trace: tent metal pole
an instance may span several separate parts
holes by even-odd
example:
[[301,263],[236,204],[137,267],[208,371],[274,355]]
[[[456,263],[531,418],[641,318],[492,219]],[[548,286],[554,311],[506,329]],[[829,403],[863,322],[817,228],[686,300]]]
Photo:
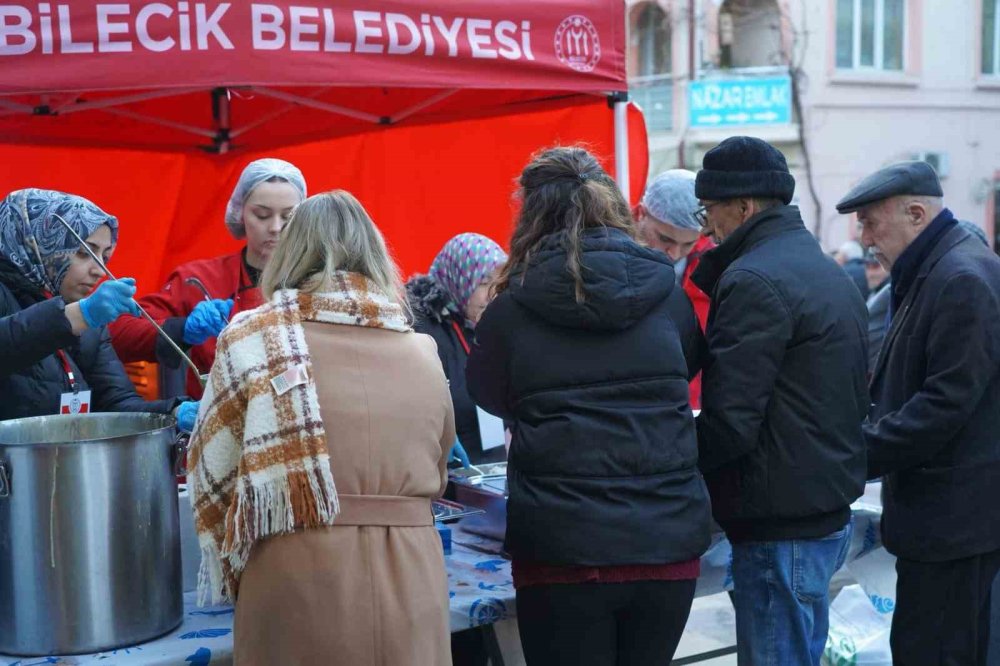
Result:
[[110,108],[101,109],[102,112],[136,120],[142,122],[158,125],[209,138],[214,139],[217,134],[213,131],[147,115],[133,112],[123,109],[112,107]]
[[144,101],[187,94],[204,90],[204,88],[184,88],[182,89],[173,89],[162,91],[150,91],[132,95],[81,102],[77,103],[76,97],[53,109],[61,115],[89,110],[104,109]]
[[20,103],[8,101],[0,98],[0,107],[15,113],[19,113],[32,114],[34,110],[34,107]]
[[459,89],[449,89],[436,94],[425,100],[409,108],[398,113],[390,118],[390,124],[394,124],[419,112],[457,93]]
[[[238,128],[230,130],[230,138],[235,139],[245,133],[300,107],[297,102],[289,102],[283,107],[279,108],[260,117],[249,123]],[[323,88],[319,90],[310,92],[307,97],[314,99],[327,92],[330,88]],[[256,90],[251,87],[244,90],[251,94],[250,98],[252,99],[252,93]],[[238,97],[242,98],[239,94]]]
[[322,102],[299,95],[265,87],[254,86],[253,91],[260,95],[298,104],[304,106],[377,124],[383,124],[383,117],[332,104]]
[[619,92],[609,97],[609,103],[613,103],[614,119],[615,173],[615,179],[628,202],[630,194],[629,154],[628,125],[628,92]]

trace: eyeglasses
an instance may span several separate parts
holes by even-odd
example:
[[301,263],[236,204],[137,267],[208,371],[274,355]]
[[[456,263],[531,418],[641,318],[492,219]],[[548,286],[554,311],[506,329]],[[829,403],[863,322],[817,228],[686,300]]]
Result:
[[693,216],[700,226],[704,227],[707,225],[708,211],[714,207],[722,204],[726,202],[713,202],[700,207],[694,211]]

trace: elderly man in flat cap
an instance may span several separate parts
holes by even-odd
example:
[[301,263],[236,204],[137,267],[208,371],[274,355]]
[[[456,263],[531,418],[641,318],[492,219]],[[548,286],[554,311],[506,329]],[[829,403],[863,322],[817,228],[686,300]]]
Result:
[[738,661],[742,666],[819,664],[828,632],[828,588],[832,576],[844,561],[850,541],[850,504],[864,492],[865,454],[861,425],[867,410],[867,310],[856,286],[803,225],[798,208],[790,205],[795,183],[782,154],[767,142],[748,137],[732,137],[706,153],[695,185],[707,229],[721,244],[705,253],[692,279],[713,299],[706,333],[709,357],[703,375],[702,411],[697,421],[700,464],[711,494],[714,516],[732,542]]
[[922,161],[893,164],[864,179],[836,205],[841,213],[856,212],[862,227],[862,240],[891,271],[890,325],[871,378],[872,407],[864,431],[868,452],[868,478],[884,477],[882,534],[886,548],[897,557],[897,598],[891,633],[893,660],[897,666],[920,664],[985,664],[989,630],[990,589],[1000,564],[1000,261],[978,238],[963,228],[943,203],[941,185],[934,170]]
[[[640,236],[647,246],[665,253],[674,264],[677,280],[693,307],[702,332],[706,326],[709,308],[709,298],[690,279],[704,252],[715,246],[712,240],[701,233],[702,227],[695,214],[698,207],[698,201],[695,195],[695,173],[680,168],[661,173],[649,183],[641,201],[632,212]],[[701,378],[699,373],[690,383],[690,398],[692,409],[700,408]]]

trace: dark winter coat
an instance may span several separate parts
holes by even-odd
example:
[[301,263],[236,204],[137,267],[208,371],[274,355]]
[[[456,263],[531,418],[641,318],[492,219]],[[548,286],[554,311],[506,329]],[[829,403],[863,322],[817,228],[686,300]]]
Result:
[[712,305],[707,329],[708,359],[703,375],[703,408],[698,420],[700,464],[711,492],[714,515],[732,541],[818,538],[841,528],[850,518],[849,506],[863,491],[865,479],[865,449],[861,428],[867,409],[867,311],[856,287],[837,263],[823,253],[815,238],[804,228],[797,206],[778,206],[749,219],[714,250],[706,253],[692,280],[711,295]]
[[475,330],[465,325],[465,321],[456,317],[444,308],[449,298],[442,288],[429,276],[419,275],[410,279],[406,285],[407,297],[414,316],[413,328],[418,332],[429,335],[435,340],[444,371],[448,380],[454,408],[457,435],[472,464],[501,461],[505,456],[505,449],[501,445],[483,453],[476,407],[467,390],[465,373],[468,354],[455,327],[459,326],[466,343],[471,345],[475,339]]
[[62,349],[66,354],[80,390],[91,390],[91,412],[143,412],[168,413],[178,404],[178,400],[147,402],[138,395],[111,345],[106,327],[85,330],[79,337],[74,334],[64,313],[65,303],[61,297],[46,299],[39,295],[8,264],[0,267],[0,397],[0,420],[55,414],[59,413],[61,394],[71,391],[68,377],[55,351]]
[[527,272],[511,276],[509,287],[490,304],[477,327],[477,339],[466,369],[471,396],[486,410],[515,423],[508,464],[507,549],[517,560],[562,565],[662,564],[699,558],[709,544],[710,510],[705,486],[697,468],[697,451],[693,417],[688,402],[688,379],[697,368],[688,369],[678,328],[670,313],[672,297],[687,311],[686,327],[698,329],[694,314],[681,289],[675,287],[674,270],[666,255],[641,247],[621,231],[589,229],[581,242],[585,303],[576,303],[574,281],[567,268],[566,252],[558,234],[543,239]]
[[922,561],[942,561],[970,557],[1000,548],[1000,430],[997,425],[1000,418],[1000,259],[962,227],[953,226],[940,237],[921,263],[894,317],[873,374],[871,387],[873,406],[864,432],[868,448],[868,478],[884,475],[882,533],[887,550],[900,557]]

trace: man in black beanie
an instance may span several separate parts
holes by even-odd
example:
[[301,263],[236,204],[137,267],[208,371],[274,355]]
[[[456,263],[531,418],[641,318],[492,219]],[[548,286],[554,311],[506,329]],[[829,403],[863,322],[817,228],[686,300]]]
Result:
[[769,143],[750,137],[730,137],[707,153],[695,184],[705,228],[721,245],[705,254],[691,279],[712,298],[707,328],[708,359],[703,378],[703,405],[697,424],[700,464],[711,494],[714,516],[732,542],[738,664],[819,664],[828,631],[828,588],[832,575],[844,562],[850,541],[850,504],[864,492],[866,465],[862,425],[867,409],[867,309],[855,285],[804,226],[798,208],[790,205],[795,183],[783,155]]

